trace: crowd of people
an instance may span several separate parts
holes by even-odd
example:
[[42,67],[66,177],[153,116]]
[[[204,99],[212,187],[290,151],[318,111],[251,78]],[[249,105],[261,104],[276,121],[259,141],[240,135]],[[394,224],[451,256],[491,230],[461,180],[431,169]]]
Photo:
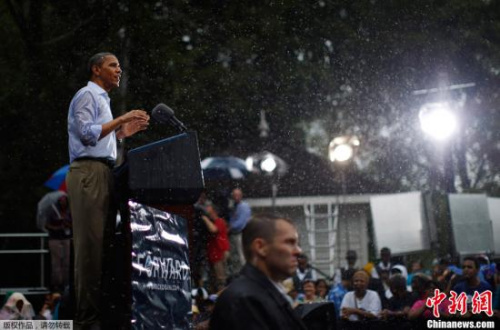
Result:
[[[385,247],[380,250],[380,261],[359,265],[357,251],[349,250],[345,255],[345,266],[336,269],[332,277],[311,266],[308,256],[302,252],[298,242],[298,234],[292,221],[278,217],[266,216],[253,216],[250,207],[243,199],[243,192],[239,187],[231,191],[230,207],[226,208],[215,205],[203,192],[195,206],[194,235],[192,251],[195,258],[192,264],[192,280],[193,322],[196,329],[223,328],[239,320],[228,320],[225,312],[212,321],[212,316],[220,304],[233,311],[249,324],[249,330],[254,323],[274,329],[277,324],[287,324],[287,328],[302,329],[304,325],[296,312],[301,305],[330,303],[335,316],[336,328],[347,328],[366,323],[404,324],[413,320],[432,319],[457,319],[468,320],[500,318],[500,273],[486,255],[465,257],[460,264],[448,256],[425,265],[419,260],[411,260],[407,264],[400,258],[394,258],[389,248]],[[67,242],[71,236],[71,218],[67,206],[67,196],[59,197],[47,214],[45,228],[49,233],[49,246],[51,250],[52,267],[51,286],[53,293],[48,294],[42,307],[36,314],[30,302],[21,293],[14,293],[7,298],[0,312],[0,319],[59,319],[62,289],[68,286]],[[269,305],[268,310],[283,314],[280,322],[261,315],[254,315],[252,297],[259,290],[268,292],[254,298],[258,300],[285,302],[290,309]],[[282,233],[276,230],[277,223],[287,228]],[[283,242],[281,248],[275,241],[280,238],[289,242]],[[244,299],[238,308],[238,299]],[[429,306],[429,302],[439,302]],[[221,303],[217,301],[226,296]]]
[[[287,254],[280,255],[284,259],[281,263],[273,257],[259,255],[260,250],[251,244],[251,239],[244,239],[250,229],[244,229],[243,234],[243,248],[246,258],[246,264],[240,275],[229,276],[225,287],[207,287],[206,300],[193,299],[193,310],[195,329],[228,329],[237,324],[239,320],[244,320],[245,326],[240,323],[238,328],[245,329],[259,328],[272,329],[285,329],[283,324],[287,324],[286,329],[300,329],[305,326],[291,316],[288,321],[282,320],[275,324],[273,319],[255,306],[252,299],[263,300],[276,299],[277,291],[291,308],[297,310],[300,305],[318,303],[318,306],[329,303],[335,314],[334,328],[358,328],[367,326],[412,329],[419,322],[427,320],[482,321],[500,319],[500,273],[486,255],[464,257],[461,263],[455,262],[448,256],[435,260],[426,267],[420,260],[410,260],[407,265],[402,258],[394,258],[389,248],[385,247],[380,250],[380,261],[357,265],[357,251],[350,250],[345,254],[346,266],[338,269],[332,278],[323,277],[310,265],[307,255],[301,253],[298,244],[290,255],[296,259],[296,268],[289,272],[283,271],[276,276],[272,273],[286,262]],[[262,284],[262,274],[267,277],[277,290],[271,294],[253,298],[254,290],[270,290],[269,286]],[[262,215],[250,219],[250,224],[257,222],[262,227]],[[234,319],[226,314],[223,309],[236,313]],[[218,303],[219,296],[224,298],[224,302]],[[267,237],[268,242],[273,242],[273,237]],[[210,321],[213,312],[215,319]],[[259,288],[252,280],[260,284]],[[273,310],[273,306],[268,306],[269,310]],[[195,283],[199,288],[202,283]]]

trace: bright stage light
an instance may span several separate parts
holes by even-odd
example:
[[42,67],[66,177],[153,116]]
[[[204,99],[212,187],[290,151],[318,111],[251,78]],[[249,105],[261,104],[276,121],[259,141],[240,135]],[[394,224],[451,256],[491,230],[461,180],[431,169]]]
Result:
[[422,130],[437,140],[443,141],[450,137],[456,130],[457,126],[457,119],[454,113],[449,108],[447,103],[430,103],[423,105],[419,113],[419,117]]

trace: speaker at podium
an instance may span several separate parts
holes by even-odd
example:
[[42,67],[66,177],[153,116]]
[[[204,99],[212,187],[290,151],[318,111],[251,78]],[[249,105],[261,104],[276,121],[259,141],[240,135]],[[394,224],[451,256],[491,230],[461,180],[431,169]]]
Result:
[[191,205],[196,202],[204,187],[204,182],[202,173],[196,132],[190,131],[149,144],[129,151],[128,156],[129,175],[128,182],[132,200],[145,204],[170,205]]

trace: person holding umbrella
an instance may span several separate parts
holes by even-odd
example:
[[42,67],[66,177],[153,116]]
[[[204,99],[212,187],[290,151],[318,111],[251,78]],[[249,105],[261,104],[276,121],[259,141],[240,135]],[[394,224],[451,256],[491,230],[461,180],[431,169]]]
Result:
[[96,54],[89,59],[88,66],[90,80],[87,85],[77,92],[70,103],[68,115],[68,124],[70,167],[66,182],[73,223],[75,262],[75,296],[76,300],[75,329],[100,329],[102,319],[101,310],[101,282],[103,251],[108,251],[110,238],[106,233],[112,233],[115,225],[115,212],[111,209],[113,194],[113,181],[112,172],[117,156],[117,140],[131,136],[147,128],[149,123],[149,116],[144,110],[132,110],[114,119],[111,111],[108,93],[119,86],[122,70],[119,62],[114,54],[106,52]]

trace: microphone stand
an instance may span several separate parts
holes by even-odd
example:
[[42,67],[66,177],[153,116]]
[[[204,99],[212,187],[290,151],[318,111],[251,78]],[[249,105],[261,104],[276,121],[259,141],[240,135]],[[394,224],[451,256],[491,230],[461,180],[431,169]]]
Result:
[[320,275],[324,276],[326,280],[333,283],[334,277],[335,279],[335,274],[332,276],[330,276],[321,270],[314,266],[310,264],[308,264],[308,267],[314,270],[320,274]]

